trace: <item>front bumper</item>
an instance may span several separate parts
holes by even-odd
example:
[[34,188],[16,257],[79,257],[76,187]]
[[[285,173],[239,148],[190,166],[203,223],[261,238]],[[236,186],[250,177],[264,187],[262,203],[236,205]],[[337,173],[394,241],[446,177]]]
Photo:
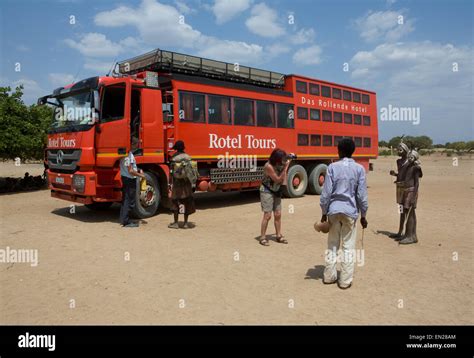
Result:
[[[96,187],[97,177],[96,173],[91,171],[87,172],[77,172],[73,174],[70,174],[51,172],[48,168],[47,172],[48,180],[48,185],[51,190],[51,196],[61,199],[88,204],[93,203],[93,199],[96,195]],[[81,175],[85,177],[84,189],[79,191],[73,185],[73,175]]]

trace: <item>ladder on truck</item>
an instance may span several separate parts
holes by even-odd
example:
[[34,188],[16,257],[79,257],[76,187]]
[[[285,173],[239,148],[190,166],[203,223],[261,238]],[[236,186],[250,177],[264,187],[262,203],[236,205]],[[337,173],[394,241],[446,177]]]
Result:
[[177,73],[207,77],[222,80],[251,84],[259,86],[282,89],[284,85],[285,75],[280,73],[258,69],[246,66],[213,60],[195,56],[157,49],[136,57],[118,63],[118,70],[120,74],[134,74],[144,71],[149,71]]

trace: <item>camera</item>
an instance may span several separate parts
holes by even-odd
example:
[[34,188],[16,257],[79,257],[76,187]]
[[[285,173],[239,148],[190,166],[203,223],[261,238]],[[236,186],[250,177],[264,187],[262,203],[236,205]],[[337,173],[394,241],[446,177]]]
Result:
[[288,153],[285,159],[288,160],[295,160],[297,159],[297,155],[293,153],[289,153],[289,155]]

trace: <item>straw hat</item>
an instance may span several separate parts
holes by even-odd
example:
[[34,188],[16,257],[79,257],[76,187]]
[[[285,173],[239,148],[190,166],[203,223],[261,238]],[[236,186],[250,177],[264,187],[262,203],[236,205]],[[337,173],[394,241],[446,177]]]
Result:
[[317,232],[328,233],[330,228],[330,225],[328,221],[324,221],[326,222],[316,222],[314,225],[314,227]]

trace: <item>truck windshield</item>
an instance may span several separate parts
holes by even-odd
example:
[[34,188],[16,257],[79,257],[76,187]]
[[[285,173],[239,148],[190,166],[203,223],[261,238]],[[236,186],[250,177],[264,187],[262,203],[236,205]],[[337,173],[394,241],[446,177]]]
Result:
[[74,127],[84,125],[90,125],[94,124],[93,115],[94,111],[93,106],[93,91],[88,90],[81,92],[64,96],[59,96],[54,98],[54,103],[57,105],[54,108],[52,125],[52,129],[58,129],[68,127]]

